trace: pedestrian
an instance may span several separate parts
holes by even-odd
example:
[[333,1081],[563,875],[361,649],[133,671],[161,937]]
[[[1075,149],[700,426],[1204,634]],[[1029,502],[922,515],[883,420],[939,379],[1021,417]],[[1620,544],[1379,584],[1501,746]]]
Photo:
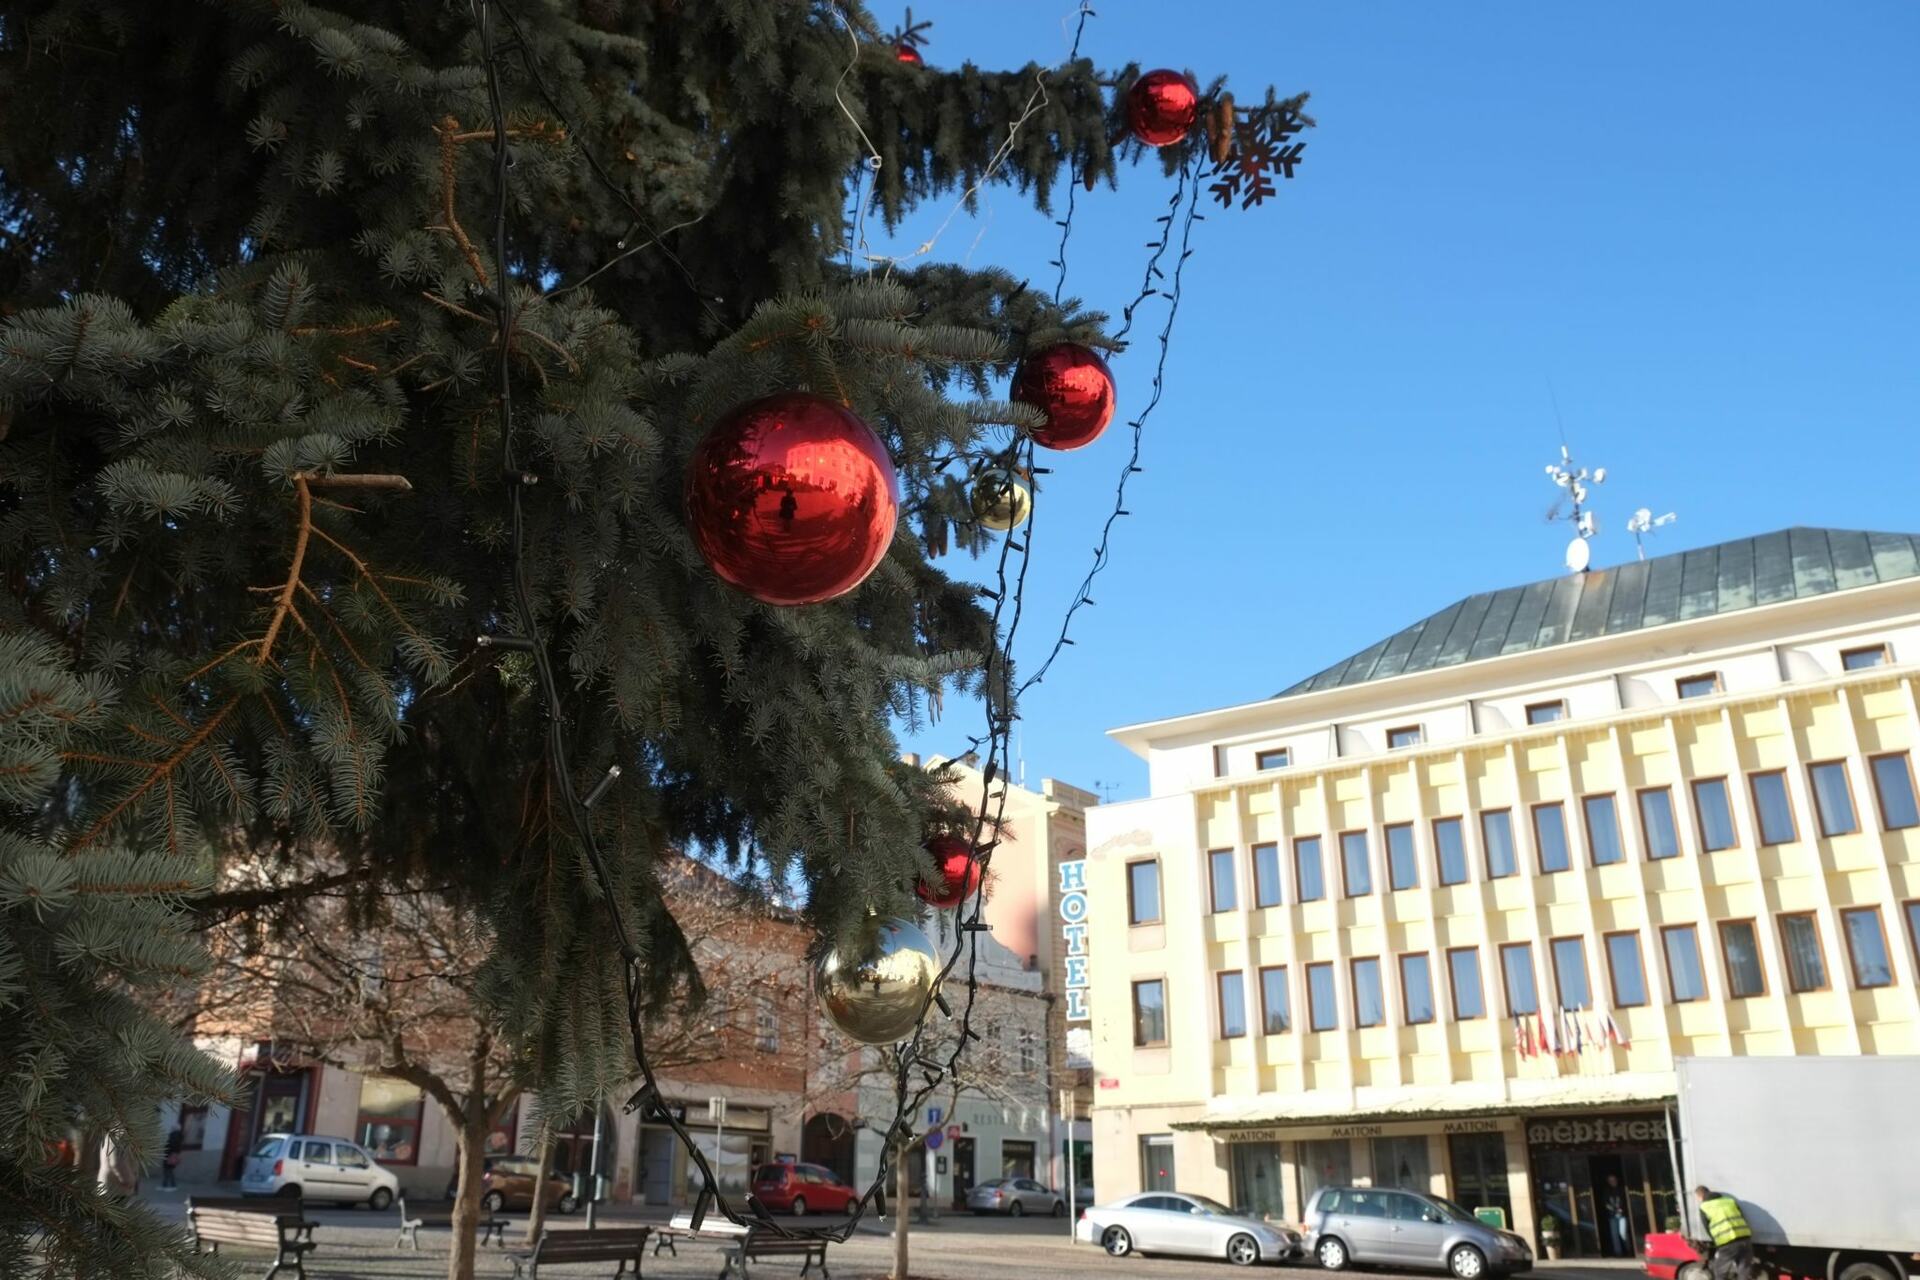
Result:
[[1702,1184],[1693,1188],[1702,1221],[1711,1240],[1712,1252],[1708,1267],[1715,1280],[1746,1280],[1753,1266],[1754,1256],[1751,1241],[1752,1233],[1738,1200],[1730,1194],[1712,1191]]
[[180,1162],[184,1141],[182,1129],[176,1126],[169,1133],[163,1145],[163,1156],[162,1189],[176,1188],[176,1171]]
[[101,1140],[98,1182],[103,1193],[110,1197],[124,1199],[137,1195],[139,1188],[139,1170],[127,1145],[110,1132]]
[[1617,1175],[1608,1174],[1603,1194],[1603,1208],[1608,1226],[1609,1242],[1608,1254],[1623,1258],[1634,1256],[1635,1252],[1627,1206],[1626,1193]]

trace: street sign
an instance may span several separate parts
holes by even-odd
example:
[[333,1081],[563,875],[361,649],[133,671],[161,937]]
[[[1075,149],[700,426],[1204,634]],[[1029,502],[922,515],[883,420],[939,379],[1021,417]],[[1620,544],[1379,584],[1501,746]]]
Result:
[[936,1151],[943,1145],[944,1135],[941,1130],[935,1129],[927,1133],[925,1141],[928,1149]]
[[711,1096],[708,1101],[708,1122],[718,1125],[725,1123],[727,1111],[727,1099],[723,1096]]
[[957,1139],[962,1136],[963,1128],[960,1124],[949,1124],[946,1128],[945,1132],[948,1139],[952,1140]]
[[948,1162],[946,1157],[942,1156],[937,1157],[937,1164],[936,1171],[937,1175],[944,1175],[948,1173]]
[[938,1107],[929,1107],[927,1113],[927,1123],[930,1125],[939,1125],[943,1118],[943,1110]]

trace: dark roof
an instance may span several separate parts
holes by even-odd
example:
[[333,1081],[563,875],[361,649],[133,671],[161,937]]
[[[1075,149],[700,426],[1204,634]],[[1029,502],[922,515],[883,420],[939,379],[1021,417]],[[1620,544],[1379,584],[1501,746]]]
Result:
[[1782,531],[1468,597],[1279,692],[1283,697],[1473,661],[1911,577],[1920,576],[1920,535],[1796,527]]

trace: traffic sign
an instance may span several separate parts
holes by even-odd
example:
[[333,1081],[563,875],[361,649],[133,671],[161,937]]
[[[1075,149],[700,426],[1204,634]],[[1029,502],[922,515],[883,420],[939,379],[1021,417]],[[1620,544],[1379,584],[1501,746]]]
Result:
[[946,1127],[945,1134],[948,1139],[956,1140],[962,1136],[963,1128],[960,1124],[950,1124]]
[[928,1149],[936,1151],[943,1145],[944,1135],[941,1130],[936,1129],[929,1132],[926,1136],[925,1142]]
[[930,1125],[939,1125],[943,1117],[943,1110],[938,1107],[929,1107],[927,1113],[927,1123]]

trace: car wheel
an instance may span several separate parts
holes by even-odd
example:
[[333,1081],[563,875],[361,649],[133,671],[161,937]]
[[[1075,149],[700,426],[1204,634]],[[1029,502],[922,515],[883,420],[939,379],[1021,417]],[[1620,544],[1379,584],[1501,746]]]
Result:
[[1343,1241],[1336,1237],[1325,1237],[1318,1242],[1315,1249],[1315,1257],[1321,1267],[1326,1270],[1337,1271],[1345,1269],[1349,1262],[1349,1253]]
[[793,1200],[791,1206],[791,1213],[797,1217],[805,1216],[808,1211],[807,1203],[804,1197],[800,1196],[796,1196]]
[[1890,1269],[1877,1263],[1865,1261],[1856,1261],[1840,1269],[1838,1280],[1896,1280]]
[[572,1215],[578,1208],[578,1199],[571,1190],[561,1193],[555,1204],[556,1211],[563,1215]]
[[1055,1200],[1052,1205],[1051,1216],[1055,1218],[1059,1218],[1064,1216],[1066,1212],[1066,1207],[1064,1202],[1060,1200]]
[[275,1194],[284,1198],[299,1198],[302,1194],[302,1188],[297,1183],[288,1183],[282,1185]]
[[505,1198],[502,1192],[495,1190],[486,1193],[481,1199],[481,1206],[491,1213],[497,1213],[505,1207]]
[[383,1211],[391,1205],[393,1198],[392,1192],[383,1186],[374,1190],[368,1201],[371,1208],[376,1211]]
[[1461,1245],[1453,1249],[1448,1256],[1449,1271],[1458,1280],[1479,1280],[1486,1274],[1487,1266],[1485,1256],[1475,1247],[1468,1245]]
[[1016,1199],[1011,1202],[1008,1212],[1009,1216],[1017,1218],[1024,1215],[1024,1207],[1020,1200]]
[[1111,1257],[1122,1258],[1133,1252],[1133,1242],[1129,1233],[1122,1227],[1114,1226],[1109,1228],[1102,1234],[1102,1247]]
[[1697,1262],[1689,1262],[1682,1265],[1676,1273],[1676,1280],[1709,1280],[1710,1272],[1704,1264]]
[[1260,1255],[1257,1242],[1249,1235],[1243,1233],[1233,1236],[1229,1241],[1226,1248],[1226,1257],[1234,1266],[1250,1266],[1258,1261]]

